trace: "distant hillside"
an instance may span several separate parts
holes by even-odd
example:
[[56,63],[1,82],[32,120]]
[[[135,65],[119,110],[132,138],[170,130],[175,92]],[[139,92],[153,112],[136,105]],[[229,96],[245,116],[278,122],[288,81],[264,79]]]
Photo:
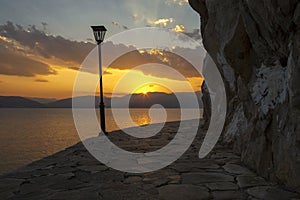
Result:
[[[178,107],[187,108],[194,108],[193,101],[194,93],[183,93],[169,94],[157,92],[152,93],[148,93],[147,95],[142,94],[138,94],[128,95],[121,97],[116,97],[112,99],[110,98],[104,98],[104,103],[107,108],[114,106],[116,108],[125,108],[129,106],[131,108],[149,108],[155,104],[159,104],[166,108],[180,108]],[[95,101],[95,107],[98,107],[99,103],[99,97],[89,96],[85,96],[81,97],[74,97],[74,107],[85,108],[91,107],[92,102]],[[68,98],[51,103],[46,105],[49,107],[66,108],[72,108],[72,99]],[[201,102],[202,93],[198,92],[196,95],[199,105],[199,107],[202,107],[202,100]],[[180,98],[184,100],[184,105],[179,105],[176,95]]]
[[[82,96],[80,97],[75,97],[73,98],[75,107],[84,108],[98,107],[99,103],[99,97],[91,96]],[[52,108],[72,108],[72,98],[66,98],[68,99],[63,99],[59,100],[46,104],[47,107]],[[106,105],[106,107],[109,107],[110,103],[110,99],[108,98],[104,98],[104,101]],[[93,102],[96,104],[94,106],[90,106],[92,101]]]
[[[166,108],[181,108],[179,107],[186,108],[194,108],[195,106],[193,102],[194,93],[179,93],[173,94],[175,93],[169,94],[157,92],[156,92],[154,93],[148,93],[147,95],[141,94],[135,94],[131,96],[129,103],[129,107],[132,108],[149,108],[153,105],[155,104],[159,104]],[[199,107],[202,107],[201,94],[202,93],[196,93],[198,102],[199,103]],[[180,99],[182,104],[180,106]]]
[[[116,108],[125,108],[129,106],[131,108],[149,108],[155,104],[159,104],[166,108],[194,108],[193,101],[194,93],[183,93],[169,94],[157,92],[152,93],[148,93],[147,95],[142,94],[138,94],[128,95],[122,97],[108,98],[105,97],[104,100],[105,105],[108,109],[112,105]],[[87,108],[98,107],[99,103],[99,97],[91,96],[86,96],[74,97],[72,102],[72,98],[63,99],[48,103],[41,103],[28,98],[20,97],[5,97],[1,96],[0,99],[0,107],[13,108],[43,108],[72,108],[72,103],[74,104],[74,107],[83,108]],[[202,107],[202,103],[201,99],[202,93],[198,92],[196,94],[198,102],[200,107]],[[180,106],[177,97],[184,100],[184,104]]]
[[35,101],[42,104],[47,104],[58,100],[54,98],[44,98],[30,97],[25,97],[23,98],[27,98],[27,99]]
[[45,105],[40,103],[23,97],[13,96],[0,96],[0,108],[40,108],[45,107]]

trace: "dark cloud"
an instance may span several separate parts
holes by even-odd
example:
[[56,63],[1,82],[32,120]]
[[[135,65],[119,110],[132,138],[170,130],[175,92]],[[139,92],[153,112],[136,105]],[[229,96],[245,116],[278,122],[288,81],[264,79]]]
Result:
[[105,92],[104,95],[108,97],[114,96],[115,97],[120,96],[121,97],[129,94],[127,93],[122,93],[118,92],[120,93],[116,92],[112,93]]
[[81,68],[78,66],[72,66],[67,68],[74,70],[79,70]]
[[[23,47],[25,47],[22,51],[14,49],[14,51],[3,48],[9,44],[1,45],[0,54],[0,64],[1,66],[0,73],[10,75],[27,76],[55,74],[56,72],[47,65],[41,62],[36,61],[26,57],[25,54],[32,54],[41,56],[45,58],[56,58],[66,62],[69,69],[78,70],[81,63],[91,51],[95,47],[95,43],[71,41],[61,36],[55,36],[46,34],[45,31],[38,30],[35,26],[30,26],[30,28],[26,29],[19,25],[16,25],[11,22],[7,22],[6,24],[0,26],[0,35],[17,42]],[[183,51],[193,59],[199,59],[199,53],[198,49],[194,50],[193,49],[176,47],[172,52],[164,50],[163,55],[150,53],[146,50],[143,54],[132,46],[128,46],[121,44],[115,44],[111,42],[105,42],[103,45],[103,65],[112,68],[123,70],[124,69],[131,69],[144,64],[155,63],[169,66],[176,70],[187,78],[190,77],[200,77],[199,73],[194,68],[194,67],[183,58],[177,55],[175,55]],[[144,74],[172,79],[173,75],[168,73],[168,70],[164,69],[160,69],[150,66],[141,70]],[[92,73],[98,73],[97,68],[93,69],[90,65],[98,65],[98,61],[96,53],[93,58],[88,62],[86,68],[84,65],[82,70]],[[190,33],[184,33],[196,39],[199,38],[199,31],[195,30]],[[111,62],[105,63],[105,60],[112,61],[113,55],[119,55],[123,52],[130,52]],[[117,26],[121,26],[118,22],[112,22]],[[125,30],[128,27],[122,26]]]
[[184,34],[192,38],[197,41],[201,40],[202,38],[201,34],[199,29],[194,29],[193,31],[189,32],[183,32]]
[[112,22],[113,25],[121,27],[120,26],[118,22]]
[[42,79],[36,79],[35,82],[39,82],[44,83],[50,82],[48,80]]
[[87,38],[86,40],[90,42],[94,42],[95,40],[91,38]]
[[0,74],[21,76],[32,77],[36,75],[43,75],[56,74],[56,71],[52,69],[51,68],[50,66],[46,64],[32,59],[27,57],[19,52],[9,48],[9,46],[2,41],[0,43]]
[[112,73],[107,71],[105,71],[104,70],[103,75],[112,75]]
[[13,23],[8,21],[5,25],[0,25],[0,35],[16,41],[25,47],[29,48],[34,53],[42,56],[45,58],[56,58],[68,62],[72,62],[78,64],[80,64],[88,54],[95,46],[95,44],[82,42],[72,41],[64,38],[60,36],[55,36],[46,34],[45,31],[38,30],[35,26],[31,26],[25,30],[22,26],[18,25],[14,25]]
[[158,67],[154,64],[159,64],[167,66],[174,69],[186,78],[201,77],[201,74],[196,70],[194,66],[185,59],[180,56],[181,51],[185,51],[185,55],[189,55],[190,59],[199,60],[200,55],[198,50],[194,50],[185,48],[176,48],[173,52],[167,51],[159,51],[155,53],[151,52],[151,50],[145,51],[141,53],[140,51],[134,50],[125,54],[121,56],[109,65],[109,68],[114,68],[122,70],[128,69],[132,69],[139,66],[143,65],[148,64],[147,67],[143,67],[140,71],[141,71],[146,75],[150,75],[163,78],[178,79],[175,73],[171,73],[167,68]]
[[[129,70],[138,67],[142,65],[146,65],[148,66],[138,69],[137,69],[145,74],[162,78],[167,78],[175,80],[180,79],[172,73],[168,69],[161,67],[157,67],[159,64],[170,67],[177,71],[181,74],[186,78],[197,77],[202,77],[198,72],[193,65],[178,55],[187,55],[188,59],[194,61],[194,63],[198,63],[201,65],[202,63],[196,61],[201,61],[201,51],[198,49],[183,48],[177,47],[175,49],[163,51],[157,51],[149,49],[143,51],[139,50],[132,46],[127,46],[123,44],[115,44],[109,41],[102,44],[102,60],[103,66],[105,66],[107,70],[110,69]],[[87,72],[97,74],[98,72],[98,56],[96,48],[87,59],[81,68],[81,70]],[[78,70],[78,67],[72,67],[72,69]]]
[[43,31],[46,31],[47,29],[48,23],[44,22],[41,22],[41,23],[43,27]]
[[129,28],[127,26],[123,25],[119,24],[121,23],[116,22],[112,22],[112,24],[120,28],[121,29],[128,30]]

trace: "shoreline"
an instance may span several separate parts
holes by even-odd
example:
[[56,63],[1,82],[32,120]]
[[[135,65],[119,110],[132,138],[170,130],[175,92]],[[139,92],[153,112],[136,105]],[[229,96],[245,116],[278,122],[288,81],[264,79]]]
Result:
[[[61,151],[0,176],[0,199],[64,199],[111,199],[115,200],[120,199],[210,199],[216,199],[227,196],[233,199],[246,199],[250,197],[260,198],[262,194],[281,199],[300,198],[299,194],[288,190],[275,183],[271,183],[260,177],[243,165],[240,160],[240,157],[233,153],[234,152],[218,143],[212,152],[205,158],[201,160],[198,157],[198,151],[205,133],[200,127],[197,136],[190,147],[178,160],[166,167],[157,171],[139,174],[121,172],[110,168],[104,165],[92,157],[87,151],[81,142],[78,143]],[[161,132],[158,135],[144,141],[135,139],[131,141],[120,131],[114,131],[108,136],[110,140],[125,150],[137,152],[150,151],[160,148],[169,142],[176,133],[179,124],[178,120],[177,122],[168,122]],[[194,120],[189,120],[192,128]]]
[[[63,149],[46,156],[33,161],[26,164],[18,167],[14,169],[7,171],[3,173],[0,173],[0,180],[1,178],[1,177],[6,175],[7,174],[13,173],[19,171],[17,170],[22,170],[22,169],[27,167],[29,165],[34,164],[34,163],[44,159],[47,159],[49,157],[54,156],[54,155],[67,150],[68,149],[74,147],[72,146],[81,145],[82,143],[82,141],[78,141],[78,142],[74,144]],[[133,129],[137,127],[144,127],[150,125],[156,125],[163,124],[164,122],[160,122],[162,123],[148,124],[139,126],[135,126],[124,128],[124,130],[129,129]],[[165,124],[172,123],[179,123],[182,121],[168,121],[167,123],[166,121]],[[114,130],[109,133],[111,133],[123,131],[120,129],[117,130]],[[190,119],[188,120],[183,120],[183,121],[198,120],[196,119]],[[199,123],[201,123],[202,119],[201,117],[199,120]],[[79,136],[78,138],[80,139]],[[1,107],[0,109],[1,111]],[[26,107],[25,109],[27,109]],[[78,133],[77,134],[78,136]]]
[[[72,110],[68,108],[64,109],[34,109],[22,108],[20,109],[2,109],[0,117],[2,123],[0,127],[2,131],[0,145],[2,147],[0,155],[2,162],[0,166],[0,170],[1,174],[7,173],[17,169],[34,161],[41,159],[77,143],[81,141],[77,133],[72,114]],[[108,131],[118,130],[123,127],[129,128],[134,125],[150,123],[149,109],[131,109],[131,116],[134,123],[128,123],[126,115],[120,125],[118,125],[113,120],[112,112],[107,111],[107,127]],[[174,109],[167,109],[168,116],[166,121],[177,121],[180,116],[180,110]],[[155,117],[153,123],[159,122],[158,118]],[[193,113],[193,110],[187,110],[187,112]],[[98,114],[97,109],[95,114]]]

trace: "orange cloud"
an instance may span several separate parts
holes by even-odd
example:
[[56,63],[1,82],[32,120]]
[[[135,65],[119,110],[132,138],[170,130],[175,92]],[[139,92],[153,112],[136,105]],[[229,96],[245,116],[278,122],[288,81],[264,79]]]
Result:
[[169,23],[173,23],[174,21],[174,19],[172,18],[161,18],[163,19],[153,20],[148,20],[148,23],[152,25],[163,25],[161,26],[166,27]]
[[35,82],[46,83],[50,81],[43,79],[36,79]]
[[188,3],[188,0],[167,0],[166,3],[167,4],[171,4],[172,3],[176,4],[180,6],[182,6]]
[[37,75],[44,75],[57,74],[56,70],[52,69],[49,65],[43,62],[36,60],[33,59],[25,55],[21,52],[17,50],[10,48],[7,43],[6,43],[2,41],[4,40],[0,41],[0,74],[15,76],[20,76],[33,77]]
[[173,30],[177,32],[185,32],[185,27],[182,25],[176,25],[174,29]]
[[55,36],[47,34],[43,30],[38,30],[35,26],[31,26],[30,28],[25,30],[22,26],[18,25],[14,25],[13,23],[8,21],[5,25],[0,25],[0,41],[6,42],[6,44],[9,44],[15,48],[24,51],[24,53],[42,57],[45,59],[56,59],[66,63],[67,64],[73,63],[74,64],[79,64],[83,61],[86,56],[95,46],[95,44],[87,42],[82,42],[72,41],[64,38],[60,36]]
[[[157,49],[153,49],[135,50],[129,52],[121,56],[109,65],[107,69],[114,68],[112,69],[126,70],[130,70],[138,66],[150,63],[154,63],[163,65],[171,67],[177,71],[185,77],[201,77],[198,71],[188,62],[183,58],[177,55],[176,52],[186,51],[190,55],[192,60],[198,60],[199,55],[196,50],[188,49],[177,47],[174,53]],[[161,71],[153,70],[151,66],[147,68],[143,68],[141,71],[146,75],[150,75],[162,78],[167,78],[171,80],[177,80],[177,76],[174,76],[166,71],[166,69],[161,68]]]

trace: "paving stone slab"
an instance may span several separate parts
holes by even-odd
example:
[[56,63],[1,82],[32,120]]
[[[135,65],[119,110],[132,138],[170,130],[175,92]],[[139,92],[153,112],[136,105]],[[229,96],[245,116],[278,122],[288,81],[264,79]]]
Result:
[[237,180],[239,187],[244,188],[252,187],[257,186],[264,186],[269,184],[261,177],[255,176],[239,176],[238,175]]
[[230,164],[232,163],[228,164],[227,164],[222,167],[224,168],[226,172],[233,174],[242,175],[256,175],[248,169],[240,165],[234,164]]
[[224,182],[233,182],[235,177],[221,173],[205,172],[207,173],[186,173],[182,174],[182,182],[185,184],[196,184],[205,183]]
[[210,195],[207,189],[201,186],[187,185],[184,184],[180,185],[170,185],[164,186],[159,188],[159,199],[164,200],[205,200],[210,198]]
[[214,183],[208,183],[204,185],[210,189],[210,190],[214,191],[221,190],[221,191],[228,190],[238,190],[239,188],[237,184],[230,182],[218,182]]
[[51,196],[49,199],[54,200],[65,200],[69,199],[76,200],[80,200],[95,199],[104,200],[104,198],[100,196],[100,193],[96,190],[92,188],[81,188],[83,189],[73,190],[67,190],[58,192]]
[[255,187],[247,189],[248,194],[260,199],[269,200],[289,200],[293,198],[296,198],[298,195],[295,193],[290,192],[277,187],[271,186],[257,186],[259,187]]
[[240,191],[214,191],[216,192],[212,192],[213,199],[218,200],[243,200],[247,199],[247,195],[244,193]]
[[124,180],[125,185],[126,184],[136,184],[141,182],[142,180],[142,178],[138,176],[131,176],[127,178]]

